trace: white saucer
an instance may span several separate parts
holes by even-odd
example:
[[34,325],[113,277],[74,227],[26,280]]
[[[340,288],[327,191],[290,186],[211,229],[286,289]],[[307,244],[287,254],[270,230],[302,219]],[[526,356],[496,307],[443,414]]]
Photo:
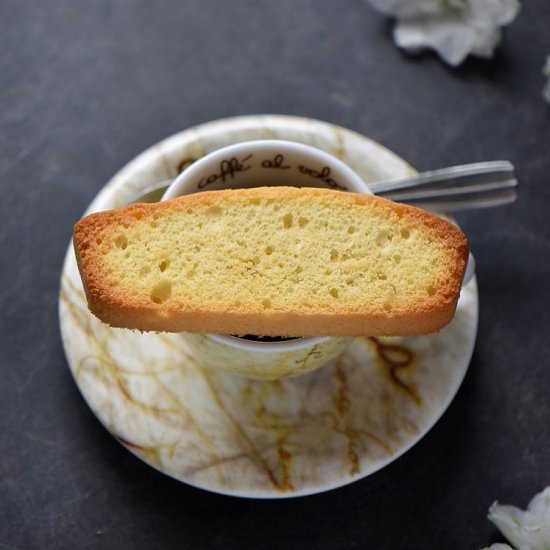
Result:
[[[301,377],[280,382],[263,382],[246,380],[212,370],[196,361],[178,335],[145,334],[107,327],[89,313],[71,246],[64,264],[59,305],[61,331],[68,362],[79,389],[96,416],[123,445],[149,465],[182,482],[214,492],[237,496],[267,498],[293,497],[321,492],[359,480],[388,464],[414,445],[438,420],[456,394],[470,362],[477,331],[478,297],[475,278],[463,289],[454,320],[440,333],[422,337],[354,341],[342,359]],[[174,178],[182,167],[208,152],[236,142],[265,137],[299,141],[324,149],[348,163],[366,182],[409,174],[415,171],[387,149],[356,133],[319,121],[283,116],[250,116],[222,120],[183,131],[149,148],[117,173],[93,201],[86,213],[123,206],[156,182]]]

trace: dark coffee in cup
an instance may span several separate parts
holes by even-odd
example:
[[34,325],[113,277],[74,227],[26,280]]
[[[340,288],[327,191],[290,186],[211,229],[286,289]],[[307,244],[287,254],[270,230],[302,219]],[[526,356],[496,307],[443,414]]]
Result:
[[234,336],[236,337],[245,340],[257,342],[273,343],[277,342],[281,342],[298,339],[298,337],[273,337],[267,336],[247,335],[242,336]]

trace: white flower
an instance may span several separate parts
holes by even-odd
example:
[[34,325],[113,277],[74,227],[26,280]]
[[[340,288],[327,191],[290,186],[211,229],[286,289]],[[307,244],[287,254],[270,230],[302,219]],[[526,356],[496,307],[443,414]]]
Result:
[[547,58],[545,68],[544,66],[543,72],[548,78],[547,84],[546,85],[543,91],[543,95],[545,99],[549,102],[550,102],[550,54]]
[[501,27],[512,22],[519,12],[520,6],[519,0],[368,0],[372,5],[381,11],[398,19],[394,32],[394,40],[398,46],[412,52],[428,48],[434,49],[448,63],[455,66],[461,64],[469,54],[484,58],[490,58],[501,39]]
[[483,548],[482,550],[514,550],[513,548],[506,544],[499,543],[495,543],[488,547]]
[[550,550],[550,487],[547,487],[544,491],[536,495],[529,504],[526,512],[512,505],[500,505],[495,502],[489,509],[489,520],[494,523],[507,539],[520,550]]

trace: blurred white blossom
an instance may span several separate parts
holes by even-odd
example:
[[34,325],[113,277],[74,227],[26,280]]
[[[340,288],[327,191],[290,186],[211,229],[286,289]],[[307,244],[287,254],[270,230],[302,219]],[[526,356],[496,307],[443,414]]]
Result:
[[501,27],[513,21],[519,12],[520,6],[519,0],[368,0],[376,9],[398,19],[394,29],[394,40],[398,46],[412,52],[432,48],[449,64],[455,66],[463,62],[469,54],[484,58],[490,58],[501,39]]
[[546,64],[543,71],[544,73],[548,78],[548,80],[545,87],[543,91],[543,95],[545,99],[549,102],[550,102],[550,55],[549,55],[546,60]]
[[[505,537],[519,550],[550,550],[550,487],[547,487],[544,491],[536,495],[529,504],[525,511],[510,505],[501,505],[496,502],[489,509],[489,520],[494,523]],[[491,550],[500,547],[497,545],[492,545]]]
[[506,544],[500,543],[495,543],[488,547],[483,548],[482,550],[514,550],[513,548]]

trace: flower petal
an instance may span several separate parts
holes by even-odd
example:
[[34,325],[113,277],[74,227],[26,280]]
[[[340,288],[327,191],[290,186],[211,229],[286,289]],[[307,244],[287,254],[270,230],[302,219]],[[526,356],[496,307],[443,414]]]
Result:
[[394,30],[394,40],[399,47],[412,51],[424,48],[432,48],[449,64],[455,66],[461,64],[475,45],[476,36],[471,28],[463,24],[458,16],[447,16],[443,18],[435,18],[412,19],[399,21]]
[[550,486],[532,499],[526,511],[510,505],[500,505],[496,502],[489,508],[489,520],[495,524],[506,538],[513,544],[522,550],[548,550],[550,546]]
[[518,14],[520,9],[520,5],[519,0],[469,0],[469,4],[468,8],[470,19],[475,20],[484,21],[498,27],[506,25],[513,21]]
[[489,59],[493,56],[495,50],[501,40],[502,33],[499,28],[493,27],[495,28],[475,29],[475,37],[474,44],[472,47],[471,54],[482,58]]

